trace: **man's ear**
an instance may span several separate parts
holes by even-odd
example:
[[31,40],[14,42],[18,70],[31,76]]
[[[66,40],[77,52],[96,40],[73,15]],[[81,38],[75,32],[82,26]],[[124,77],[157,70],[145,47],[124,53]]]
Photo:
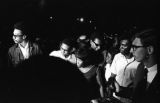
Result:
[[154,47],[152,46],[148,46],[147,48],[148,54],[153,54],[154,50]]
[[28,37],[25,35],[23,35],[23,39],[26,39]]

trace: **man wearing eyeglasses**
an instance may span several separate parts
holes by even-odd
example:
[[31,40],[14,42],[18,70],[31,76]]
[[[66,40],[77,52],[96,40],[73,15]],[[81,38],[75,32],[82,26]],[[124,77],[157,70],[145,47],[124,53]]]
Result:
[[64,60],[68,61],[73,64],[76,64],[76,58],[74,53],[75,51],[75,44],[76,46],[75,42],[76,43],[73,39],[69,38],[66,38],[63,40],[62,41],[60,44],[60,49],[59,50],[55,50],[50,53],[49,56],[52,56],[60,58]]
[[31,57],[35,55],[38,55],[42,53],[42,52],[37,44],[32,42],[28,39],[28,25],[24,22],[18,22],[14,25],[13,36],[13,40],[15,44],[10,48],[9,47],[8,56],[8,66],[12,68],[13,67],[17,67],[18,64],[23,61],[30,58]]
[[[148,30],[144,30],[141,32],[136,34],[133,40],[132,45],[132,51],[133,55],[137,61],[141,62],[144,66],[143,68],[138,68],[136,74],[137,72],[136,77],[138,78],[135,78],[135,87],[134,92],[133,99],[135,103],[159,103],[160,101],[159,94],[160,96],[160,76],[158,66],[159,66],[158,61],[159,57],[158,53],[158,49],[159,43],[156,36],[157,34],[155,30],[153,29],[146,29]],[[146,71],[148,72],[145,72]]]
[[98,60],[99,64],[98,62],[97,77],[97,81],[100,87],[99,89],[101,97],[102,98],[106,97],[105,96],[105,85],[106,81],[105,79],[105,75],[106,67],[105,69],[106,64],[109,64],[111,60],[111,55],[108,51],[107,45],[108,46],[105,42],[104,37],[103,39],[103,34],[100,32],[95,32],[91,34],[90,41],[91,49],[97,53],[97,57],[96,60]]
[[[159,55],[157,54],[159,50],[158,48],[159,42],[157,41],[156,34],[157,34],[155,30],[153,29],[148,29],[141,31],[142,32],[136,34],[133,38],[131,49],[131,51],[136,61],[140,63],[137,68],[132,87],[125,87],[115,86],[118,87],[119,95],[121,94],[121,95],[125,94],[128,99],[128,97],[133,100],[133,103],[159,103],[160,101],[159,94],[160,96],[160,76],[158,68],[159,64],[158,63],[159,59]],[[117,83],[116,84],[117,86]]]

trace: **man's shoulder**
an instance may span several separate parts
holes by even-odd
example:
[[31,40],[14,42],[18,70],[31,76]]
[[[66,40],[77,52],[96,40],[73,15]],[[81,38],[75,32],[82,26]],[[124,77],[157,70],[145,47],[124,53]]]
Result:
[[118,54],[115,54],[114,58],[118,58],[124,56],[120,53],[116,53]]
[[140,64],[140,62],[137,62],[135,59],[134,61],[130,63],[127,67],[129,68],[127,69],[133,69],[131,70],[137,69]]
[[60,50],[56,50],[52,51],[49,55],[50,56],[58,56],[62,53],[61,52]]
[[15,50],[15,49],[19,47],[17,46],[19,45],[15,44],[13,45],[9,48],[9,52]]

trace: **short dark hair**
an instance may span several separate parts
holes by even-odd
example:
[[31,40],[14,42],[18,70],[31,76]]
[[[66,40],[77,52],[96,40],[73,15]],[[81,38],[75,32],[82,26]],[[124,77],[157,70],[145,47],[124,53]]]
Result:
[[144,46],[155,45],[157,44],[157,41],[155,29],[148,29],[144,30],[138,33],[136,33],[135,38],[140,38],[142,43]]
[[133,38],[133,39],[138,38],[140,38],[140,40],[143,46],[147,46],[146,47],[151,45],[152,46],[154,47],[155,51],[155,53],[158,49],[158,44],[159,44],[157,40],[156,31],[156,29],[150,28],[152,29],[147,29],[143,30],[140,32],[136,33],[134,37]]
[[16,22],[13,27],[15,29],[21,30],[23,34],[28,35],[29,30],[29,26],[26,22],[22,21],[18,21],[20,22]]
[[62,40],[60,44],[60,46],[63,44],[65,44],[69,46],[71,47],[69,48],[74,48],[75,47],[76,49],[77,45],[76,41],[72,38],[66,38]]
[[128,45],[131,46],[131,38],[130,37],[126,35],[122,35],[120,38],[120,42],[121,44],[122,40],[127,40],[128,41]]
[[94,41],[97,37],[101,42],[105,41],[103,39],[103,37],[100,32],[93,32],[90,37],[90,40]]

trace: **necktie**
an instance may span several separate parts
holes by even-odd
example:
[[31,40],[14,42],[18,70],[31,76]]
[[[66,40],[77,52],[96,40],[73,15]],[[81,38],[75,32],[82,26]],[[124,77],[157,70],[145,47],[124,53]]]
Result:
[[147,90],[148,86],[147,77],[148,71],[146,67],[144,70],[144,75],[145,87]]
[[144,79],[147,80],[147,75],[148,71],[146,67],[144,70]]

